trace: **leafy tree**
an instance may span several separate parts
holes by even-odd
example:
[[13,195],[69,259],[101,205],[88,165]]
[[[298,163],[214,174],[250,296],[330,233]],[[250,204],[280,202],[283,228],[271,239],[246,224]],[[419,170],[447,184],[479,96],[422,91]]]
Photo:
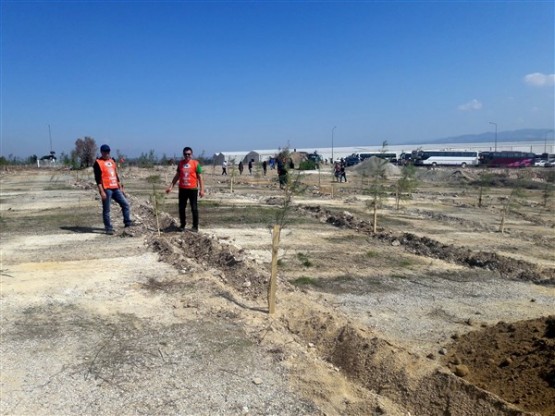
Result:
[[36,165],[38,157],[36,154],[33,154],[26,159],[25,163],[31,165]]
[[72,158],[76,163],[78,160],[81,167],[89,167],[93,165],[95,160],[98,148],[94,139],[90,137],[84,137],[76,140],[75,144],[75,148],[72,152]]
[[142,153],[141,154],[137,160],[137,164],[139,167],[146,168],[150,168],[157,164],[157,158],[153,149],[151,149],[148,154]]

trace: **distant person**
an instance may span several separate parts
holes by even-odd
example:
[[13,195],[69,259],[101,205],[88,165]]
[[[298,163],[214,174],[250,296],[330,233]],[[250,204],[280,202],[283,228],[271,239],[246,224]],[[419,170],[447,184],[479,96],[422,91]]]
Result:
[[250,159],[250,162],[249,160],[248,165],[249,175],[252,175],[252,172],[254,159]]
[[198,196],[203,197],[205,193],[204,190],[204,185],[202,177],[202,168],[198,161],[192,159],[193,151],[191,147],[185,147],[183,150],[183,158],[178,165],[176,173],[171,184],[166,190],[167,194],[171,192],[175,184],[179,181],[179,196],[178,194],[179,203],[178,207],[179,209],[180,225],[179,227],[180,231],[184,231],[186,226],[186,212],[187,202],[190,201],[191,210],[193,219],[192,232],[198,232],[199,223],[198,204]]
[[239,174],[242,175],[244,169],[244,165],[242,161],[240,161],[238,165]]
[[275,158],[273,157],[271,157],[269,161],[270,168],[271,170],[275,169]]
[[339,162],[335,162],[334,165],[334,175],[335,181],[339,182],[341,175],[341,168]]
[[222,175],[227,176],[227,163],[225,159],[222,163]]
[[286,168],[286,165],[285,160],[281,159],[282,158],[277,158],[277,171],[280,189],[284,189],[288,182],[288,172]]
[[347,182],[346,171],[346,163],[344,159],[342,158],[341,157],[340,164],[340,182],[344,181]]
[[265,177],[267,173],[267,166],[268,164],[266,160],[265,160],[262,162],[263,174]]
[[94,163],[93,168],[95,179],[102,202],[103,212],[103,221],[106,234],[111,235],[115,234],[111,223],[110,214],[110,208],[112,199],[120,205],[122,211],[124,226],[127,227],[134,225],[131,219],[130,209],[130,205],[125,196],[124,190],[117,172],[117,165],[116,160],[110,157],[110,148],[106,143],[100,147],[101,155]]

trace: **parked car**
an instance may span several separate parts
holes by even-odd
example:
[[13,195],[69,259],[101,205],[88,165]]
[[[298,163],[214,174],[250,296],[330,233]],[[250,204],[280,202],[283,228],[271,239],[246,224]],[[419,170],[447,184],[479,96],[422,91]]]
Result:
[[536,159],[534,162],[534,166],[539,167],[543,167],[547,161],[546,159]]
[[360,161],[360,159],[358,155],[352,154],[354,155],[347,156],[344,160],[345,164],[347,167],[355,165],[359,163]]
[[548,159],[544,165],[544,167],[554,167],[555,165],[555,158],[551,159]]

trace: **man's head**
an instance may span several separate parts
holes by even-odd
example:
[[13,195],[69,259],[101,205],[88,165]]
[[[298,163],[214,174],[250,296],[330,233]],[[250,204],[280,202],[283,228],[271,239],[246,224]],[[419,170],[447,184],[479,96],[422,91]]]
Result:
[[101,153],[101,157],[104,159],[108,159],[110,157],[110,153],[111,149],[110,148],[107,144],[103,144],[100,148]]
[[185,159],[191,159],[192,157],[193,151],[191,147],[185,147],[183,150],[183,155]]

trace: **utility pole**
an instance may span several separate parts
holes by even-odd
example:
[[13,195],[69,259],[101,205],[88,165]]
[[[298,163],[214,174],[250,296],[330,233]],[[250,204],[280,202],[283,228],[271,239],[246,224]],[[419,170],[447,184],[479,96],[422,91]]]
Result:
[[336,126],[335,125],[332,129],[332,136],[331,153],[331,164],[335,163],[334,162],[334,132],[336,128]]
[[489,124],[491,124],[495,126],[495,151],[497,151],[497,139],[498,127],[497,123],[493,122],[489,122]]

